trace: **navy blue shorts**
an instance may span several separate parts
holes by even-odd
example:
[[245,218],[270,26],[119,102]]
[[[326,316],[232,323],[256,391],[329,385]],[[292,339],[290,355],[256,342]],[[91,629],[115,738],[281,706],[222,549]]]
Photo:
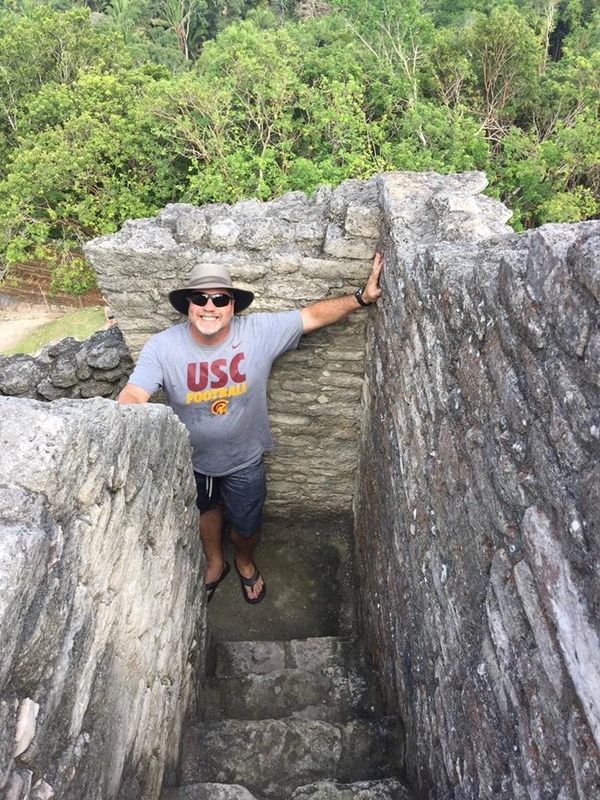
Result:
[[262,457],[250,465],[229,475],[217,477],[207,476],[194,471],[197,490],[196,504],[201,514],[222,505],[231,524],[238,534],[244,538],[251,538],[262,525],[263,509],[266,497],[266,471]]

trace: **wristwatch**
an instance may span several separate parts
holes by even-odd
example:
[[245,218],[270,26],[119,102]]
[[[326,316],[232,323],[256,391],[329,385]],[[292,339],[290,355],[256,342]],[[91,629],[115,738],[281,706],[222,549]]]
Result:
[[354,294],[354,296],[359,304],[359,305],[363,307],[367,307],[373,303],[366,303],[363,298],[363,294],[365,287],[359,287]]

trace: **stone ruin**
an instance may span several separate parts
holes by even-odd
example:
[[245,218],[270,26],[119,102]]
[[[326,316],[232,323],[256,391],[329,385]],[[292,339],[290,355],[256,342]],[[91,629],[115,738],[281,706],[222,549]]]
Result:
[[389,243],[386,300],[372,320],[367,343],[362,435],[355,501],[358,570],[362,576],[361,626],[391,707],[399,708],[406,725],[407,763],[413,782],[427,798],[600,798],[600,645],[599,640],[600,556],[600,224],[548,225],[520,236],[478,241],[469,236],[470,224],[451,226],[452,237],[439,236],[430,208],[465,211],[476,199],[441,196],[406,179],[382,189],[383,241]]
[[39,356],[17,355],[12,357],[0,356],[0,395],[51,401],[64,398],[85,399],[96,397],[116,397],[133,369],[133,362],[129,351],[118,328],[114,327],[107,330],[97,332],[84,342],[80,342],[71,337],[46,347]]
[[[510,214],[501,204],[484,196],[485,176],[392,173],[319,190],[312,199],[295,192],[268,203],[245,201],[232,206],[168,206],[157,218],[127,223],[118,234],[89,243],[87,253],[134,357],[146,337],[176,319],[165,298],[197,261],[223,261],[257,296],[253,310],[276,310],[351,291],[365,279],[376,246],[385,253],[384,298],[377,308],[305,338],[298,351],[279,359],[270,384],[270,409],[278,450],[270,457],[269,512],[284,515],[355,512],[361,634],[383,687],[389,711],[399,710],[406,726],[406,769],[418,796],[429,799],[592,800],[600,799],[599,493],[600,415],[600,224],[552,225],[517,236],[507,225]],[[198,562],[185,432],[165,407],[118,408],[108,400],[59,400],[51,404],[5,397],[2,402],[3,538],[0,568],[9,588],[0,602],[3,686],[0,702],[2,767],[0,785],[10,797],[157,798],[165,772],[173,767],[192,673],[203,669],[205,617],[197,586]],[[134,696],[132,716],[115,729],[116,708]],[[0,391],[6,391],[6,362],[0,362]],[[164,663],[165,640],[176,654]],[[144,641],[145,662],[140,667],[139,642]]]
[[193,500],[196,491],[188,468],[189,448],[186,432],[170,410],[162,406],[121,408],[106,399],[60,400],[51,403],[0,397],[0,499],[1,517],[0,578],[1,690],[0,699],[0,793],[5,800],[62,798],[157,797],[167,765],[176,761],[182,721],[192,691],[194,652],[204,651],[204,602]]

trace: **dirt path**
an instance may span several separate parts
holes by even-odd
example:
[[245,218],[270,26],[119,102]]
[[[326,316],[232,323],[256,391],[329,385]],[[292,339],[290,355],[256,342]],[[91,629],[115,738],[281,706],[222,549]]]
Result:
[[25,337],[43,325],[64,315],[64,310],[42,311],[38,308],[28,306],[0,310],[0,353],[22,341]]

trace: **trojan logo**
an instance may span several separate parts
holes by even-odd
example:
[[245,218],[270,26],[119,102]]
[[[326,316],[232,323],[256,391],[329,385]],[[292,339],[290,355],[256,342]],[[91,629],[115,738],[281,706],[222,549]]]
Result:
[[211,413],[217,415],[224,415],[228,413],[229,407],[229,400],[216,400],[211,406]]

